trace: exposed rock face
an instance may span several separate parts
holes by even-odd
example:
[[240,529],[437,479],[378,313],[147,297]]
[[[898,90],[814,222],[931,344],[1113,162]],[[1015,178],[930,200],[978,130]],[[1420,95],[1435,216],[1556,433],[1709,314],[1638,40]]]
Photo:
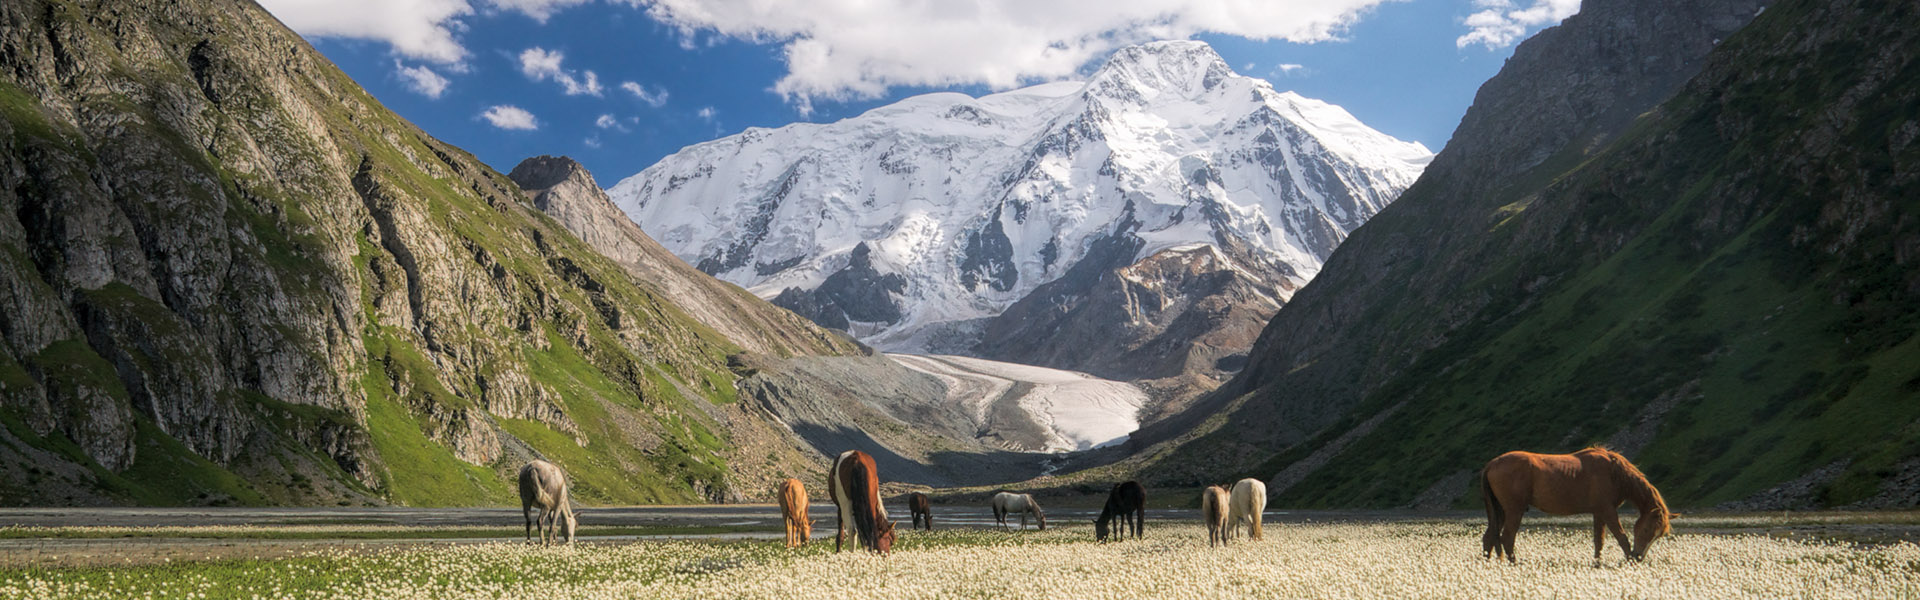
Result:
[[850,253],[847,266],[829,276],[820,286],[810,291],[795,287],[784,290],[772,302],[826,326],[848,331],[855,322],[890,324],[899,321],[901,316],[896,297],[904,292],[906,278],[898,274],[882,273],[873,266],[870,249],[863,241]]
[[[561,461],[587,501],[679,501],[729,497],[723,403],[736,394],[724,357],[745,349],[781,355],[848,352],[853,347],[731,286],[692,277],[629,224],[592,225],[612,214],[586,174],[550,164],[527,175],[542,191],[537,210],[514,182],[389,113],[307,44],[250,1],[206,0],[165,4],[23,0],[0,4],[0,266],[0,416],[23,426],[0,429],[0,502],[287,503],[382,502],[433,504],[507,502],[512,471],[532,455]],[[548,209],[591,242],[540,214]]]
[[780,310],[737,287],[701,273],[660,246],[613,204],[584,167],[567,157],[540,156],[524,160],[507,175],[531,195],[535,207],[552,217],[592,247],[626,268],[641,285],[664,297],[695,320],[720,332],[727,340],[747,351],[782,356],[851,354],[859,351],[838,335],[824,331],[786,311]]
[[1907,443],[1920,420],[1910,359],[1920,306],[1920,219],[1920,113],[1920,45],[1911,4],[1833,0],[1780,0],[1735,32],[1766,3],[1752,0],[1591,0],[1577,16],[1523,44],[1500,75],[1486,83],[1447,149],[1404,196],[1356,232],[1263,331],[1245,372],[1188,412],[1143,435],[1181,442],[1155,453],[1148,478],[1169,483],[1217,478],[1219,469],[1284,474],[1296,481],[1276,501],[1297,505],[1402,506],[1449,493],[1436,487],[1505,450],[1567,451],[1609,439],[1634,439],[1636,461],[1674,504],[1709,505],[1788,490],[1795,504],[1831,506],[1895,496],[1918,449]]

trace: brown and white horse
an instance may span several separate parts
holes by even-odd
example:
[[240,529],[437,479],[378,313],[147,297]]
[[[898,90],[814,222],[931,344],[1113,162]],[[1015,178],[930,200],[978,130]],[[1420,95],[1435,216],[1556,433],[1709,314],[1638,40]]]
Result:
[[847,451],[838,456],[829,472],[829,491],[838,513],[836,552],[841,551],[850,524],[854,530],[855,542],[874,552],[888,553],[895,540],[895,524],[888,520],[878,493],[877,469],[871,456],[861,451]]
[[1210,486],[1203,490],[1201,501],[1201,513],[1208,530],[1210,546],[1227,544],[1230,540],[1228,533],[1228,518],[1230,499],[1228,491],[1219,486]]
[[1027,516],[1030,512],[1037,520],[1039,530],[1046,530],[1045,515],[1038,503],[1030,494],[1017,494],[1009,492],[999,492],[992,499],[992,510],[997,521],[1003,526],[1007,526],[1007,515],[1017,512],[1020,516],[1020,529],[1024,530],[1026,526]]
[[[1594,554],[1597,562],[1604,545],[1604,532],[1610,531],[1620,544],[1627,559],[1641,560],[1654,541],[1670,532],[1669,519],[1679,515],[1671,513],[1657,489],[1625,457],[1605,448],[1591,447],[1572,454],[1556,455],[1517,451],[1505,453],[1491,460],[1482,471],[1483,494],[1489,525],[1483,536],[1483,553],[1490,559],[1498,553],[1515,563],[1514,544],[1521,517],[1530,505],[1555,516],[1588,513],[1594,514]],[[1626,502],[1632,502],[1639,512],[1632,541],[1627,540],[1616,509]]]
[[808,514],[808,498],[804,486],[800,480],[789,478],[780,483],[778,495],[786,532],[786,545],[790,548],[804,545],[810,541],[812,524]]
[[[563,472],[555,465],[546,461],[536,459],[523,467],[518,474],[519,493],[522,500],[527,532],[527,540],[531,543],[533,531],[537,526],[540,530],[542,544],[546,544],[563,533],[567,544],[574,540],[575,518],[571,509],[567,482]],[[536,508],[541,512],[535,517]]]
[[915,530],[923,526],[929,532],[932,528],[932,519],[930,507],[930,500],[926,494],[919,492],[912,492],[908,498],[909,509],[912,521],[911,526]]

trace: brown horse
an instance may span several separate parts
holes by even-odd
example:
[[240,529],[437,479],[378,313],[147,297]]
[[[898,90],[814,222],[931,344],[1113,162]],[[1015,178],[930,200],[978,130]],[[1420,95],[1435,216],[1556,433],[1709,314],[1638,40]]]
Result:
[[[1483,553],[1491,559],[1498,552],[1515,563],[1514,542],[1522,516],[1529,506],[1554,515],[1594,514],[1594,549],[1596,562],[1604,545],[1604,531],[1611,531],[1629,560],[1641,560],[1654,541],[1670,532],[1670,519],[1679,515],[1671,513],[1657,489],[1625,457],[1605,448],[1591,447],[1572,454],[1556,455],[1516,451],[1497,456],[1482,471],[1483,493],[1489,525],[1483,536]],[[1616,510],[1625,502],[1632,502],[1639,512],[1632,541],[1627,539]]]
[[910,526],[913,529],[919,529],[923,525],[928,532],[932,530],[932,521],[929,498],[924,493],[914,492],[909,495],[908,502],[912,522]]
[[804,485],[800,480],[789,478],[780,483],[778,495],[786,531],[786,545],[790,548],[804,545],[810,541],[812,524],[808,514],[809,507]]
[[1228,519],[1230,506],[1230,496],[1226,489],[1219,486],[1210,486],[1203,490],[1202,501],[1202,517],[1208,528],[1210,546],[1226,544],[1230,541]]
[[841,551],[849,526],[853,527],[856,542],[871,551],[884,554],[889,552],[895,540],[895,524],[888,520],[878,493],[877,469],[871,456],[861,451],[846,451],[836,459],[829,472],[829,491],[838,513],[836,552]]

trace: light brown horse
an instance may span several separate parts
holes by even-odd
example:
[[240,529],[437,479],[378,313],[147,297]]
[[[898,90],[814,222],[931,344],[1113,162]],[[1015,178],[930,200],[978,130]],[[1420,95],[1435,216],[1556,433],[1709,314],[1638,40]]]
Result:
[[778,490],[779,500],[786,531],[786,545],[790,548],[804,545],[810,541],[812,522],[808,516],[808,498],[801,480],[789,478],[781,483]]
[[[563,535],[566,543],[571,544],[575,531],[575,517],[570,505],[567,480],[562,470],[550,462],[536,459],[524,466],[518,473],[518,483],[529,543],[535,528],[540,529],[542,545],[547,544]],[[536,517],[535,510],[541,511]]]
[[1226,489],[1219,486],[1209,486],[1202,493],[1202,517],[1208,528],[1210,546],[1227,544],[1230,539],[1228,521],[1230,506],[1230,496]]
[[849,528],[853,529],[855,543],[865,546],[868,550],[883,554],[888,553],[895,540],[895,524],[888,520],[878,492],[877,468],[871,456],[861,451],[846,451],[834,461],[829,473],[829,491],[838,513],[836,552],[841,551]]
[[[1558,455],[1513,451],[1492,459],[1482,471],[1483,493],[1489,525],[1483,536],[1483,554],[1492,559],[1498,552],[1515,563],[1514,544],[1521,518],[1529,505],[1554,515],[1594,514],[1594,553],[1597,562],[1604,545],[1604,532],[1611,531],[1629,560],[1641,560],[1654,541],[1670,532],[1670,519],[1679,515],[1671,513],[1657,489],[1625,457],[1605,448],[1591,447],[1572,454]],[[1628,541],[1616,510],[1625,502],[1632,502],[1639,512],[1632,541]]]

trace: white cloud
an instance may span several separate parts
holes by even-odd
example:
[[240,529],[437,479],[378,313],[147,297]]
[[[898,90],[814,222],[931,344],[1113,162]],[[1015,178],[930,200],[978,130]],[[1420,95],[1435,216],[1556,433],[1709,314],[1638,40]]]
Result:
[[497,105],[488,108],[479,117],[486,120],[496,127],[511,130],[538,130],[538,123],[534,116],[526,110],[510,105]]
[[630,130],[618,119],[610,114],[602,114],[595,120],[595,126],[602,129],[610,129],[624,133]]
[[702,119],[711,122],[717,117],[717,112],[712,106],[706,106],[699,109],[696,113],[697,116]]
[[557,51],[550,51],[535,46],[522,52],[519,57],[521,72],[535,81],[552,80],[561,84],[566,95],[584,95],[601,96],[602,89],[594,72],[590,70],[584,71],[584,77],[577,76],[574,71],[562,68],[563,54]]
[[498,9],[519,12],[543,24],[556,12],[560,9],[589,2],[591,0],[487,0],[491,6]]
[[433,99],[438,99],[450,84],[449,80],[425,66],[408,67],[396,59],[394,63],[397,74],[409,89]]
[[583,144],[588,147],[597,149],[601,147],[602,143],[597,135],[595,136],[591,136],[583,140]]
[[1208,32],[1265,40],[1278,39],[1304,43],[1333,39],[1365,11],[1387,0],[980,0],[964,1],[884,0],[624,0],[645,7],[651,18],[676,27],[689,38],[702,32],[763,43],[783,43],[787,71],[773,89],[805,111],[813,99],[875,98],[895,86],[945,87],[978,83],[1000,90],[1036,81],[1070,76],[1087,63],[1120,46],[1157,39],[1184,38]]
[[663,106],[667,102],[668,92],[663,87],[656,92],[647,90],[644,86],[631,81],[621,82],[620,87],[629,92],[642,102],[656,108]]
[[1530,0],[1530,4],[1524,7],[1517,6],[1513,0],[1474,0],[1474,8],[1481,9],[1466,18],[1463,23],[1470,31],[1456,39],[1456,47],[1461,48],[1475,44],[1480,44],[1490,49],[1509,46],[1521,40],[1532,30],[1556,24],[1579,11],[1581,0]]
[[411,58],[445,64],[458,63],[466,57],[467,51],[455,38],[455,32],[463,28],[456,18],[474,12],[466,0],[262,0],[261,4],[277,18],[304,37],[333,37],[382,41],[391,45],[395,53]]
[[1304,66],[1300,64],[1288,63],[1280,64],[1275,67],[1278,72],[1285,74],[1290,74],[1304,68]]

